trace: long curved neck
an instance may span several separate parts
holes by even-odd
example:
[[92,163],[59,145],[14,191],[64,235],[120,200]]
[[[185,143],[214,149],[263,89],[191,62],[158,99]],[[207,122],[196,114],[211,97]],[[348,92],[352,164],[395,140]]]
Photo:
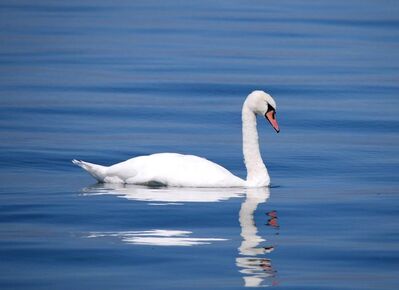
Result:
[[247,170],[247,178],[246,180],[247,186],[252,187],[269,186],[270,180],[265,164],[264,164],[260,153],[257,128],[256,115],[247,105],[245,101],[242,110],[242,122],[243,144],[243,150],[244,160]]

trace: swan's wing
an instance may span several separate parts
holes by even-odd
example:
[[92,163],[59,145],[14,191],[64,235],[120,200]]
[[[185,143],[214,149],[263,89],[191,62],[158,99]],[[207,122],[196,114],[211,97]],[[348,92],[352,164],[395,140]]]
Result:
[[221,166],[204,158],[196,156],[171,153],[162,153],[146,156],[136,157],[109,167],[105,181],[109,182],[120,179],[121,182],[135,184],[148,184],[154,182],[170,186],[203,187],[233,187],[244,186],[244,181],[237,177]]

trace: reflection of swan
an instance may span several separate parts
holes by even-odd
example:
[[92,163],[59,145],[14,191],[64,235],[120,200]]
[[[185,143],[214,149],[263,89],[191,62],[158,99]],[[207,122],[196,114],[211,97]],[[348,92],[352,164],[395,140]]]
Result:
[[86,238],[113,237],[119,238],[124,242],[128,244],[144,245],[155,246],[191,246],[209,244],[215,241],[224,241],[227,239],[215,238],[194,238],[189,236],[193,233],[189,231],[173,230],[149,230],[145,231],[134,231],[112,232],[91,232]]
[[[97,184],[83,190],[83,195],[113,195],[130,200],[167,204],[179,202],[179,203],[196,202],[217,202],[229,199],[235,197],[243,197],[243,189],[233,188],[167,188],[163,187],[159,188],[151,188],[137,185],[119,184]],[[119,238],[123,243],[138,245],[163,246],[192,246],[208,244],[219,241],[224,241],[227,239],[211,237],[193,237],[193,233],[187,230],[155,229],[139,231],[101,232],[91,232],[85,237],[90,238]]]
[[83,191],[85,195],[114,195],[131,200],[136,200],[140,201],[168,203],[185,202],[216,202],[226,200],[230,198],[242,196],[243,193],[241,189],[226,188],[167,188],[163,187],[159,188],[151,188],[142,186],[123,184],[97,184],[93,186],[85,188]]
[[[229,188],[167,188],[163,187],[159,188],[151,188],[134,185],[112,184],[99,184],[84,189],[84,195],[90,195],[109,194],[135,201],[141,201],[161,203],[166,204],[178,202],[180,203],[191,202],[217,202],[229,199],[235,197],[240,197],[246,192],[246,200],[242,203],[239,215],[239,220],[241,231],[242,243],[238,249],[239,255],[236,259],[236,264],[244,279],[245,286],[250,287],[262,286],[265,280],[274,277],[274,271],[271,265],[271,261],[263,256],[273,250],[272,246],[267,247],[259,245],[266,240],[258,235],[258,230],[254,221],[254,214],[259,204],[266,202],[270,194],[269,188],[248,188],[244,190]],[[158,229],[151,229],[140,231],[100,232],[91,232],[86,235],[87,238],[116,238],[127,244],[136,245],[163,246],[194,246],[226,241],[224,238],[212,237],[195,237],[194,233],[188,230]],[[277,213],[273,211],[267,214],[274,222],[269,225],[274,228],[277,223]]]
[[239,220],[241,228],[241,235],[243,240],[239,248],[238,248],[240,256],[236,258],[236,263],[239,268],[241,268],[240,272],[245,275],[244,276],[245,287],[256,287],[261,286],[261,284],[266,278],[273,277],[274,272],[271,266],[271,261],[263,256],[259,257],[259,256],[270,252],[275,248],[271,247],[263,247],[258,245],[266,240],[257,235],[258,230],[254,221],[254,213],[258,205],[267,201],[269,197],[270,193],[268,188],[248,188],[246,191],[246,200],[242,204],[239,215]]
[[256,126],[256,115],[264,116],[274,128],[279,133],[279,128],[275,118],[276,104],[272,97],[268,94],[262,91],[253,91],[245,100],[242,110],[243,151],[245,163],[247,170],[247,179],[245,180],[235,176],[226,169],[219,165],[203,158],[191,155],[184,155],[173,153],[162,153],[138,157],[107,167],[73,159],[73,163],[81,167],[86,170],[95,178],[100,182],[110,183],[149,184],[158,184],[182,187],[261,187],[270,185],[270,179],[266,168],[261,157],[258,140],[258,134]]

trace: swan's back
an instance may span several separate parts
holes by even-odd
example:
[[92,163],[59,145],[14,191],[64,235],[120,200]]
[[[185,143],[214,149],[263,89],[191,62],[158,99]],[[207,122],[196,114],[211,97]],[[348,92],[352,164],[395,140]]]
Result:
[[106,173],[102,181],[113,183],[144,184],[160,184],[168,186],[201,187],[236,187],[245,186],[245,181],[235,176],[223,167],[204,158],[192,155],[185,155],[174,153],[159,153],[151,155],[136,157],[120,163],[111,166],[107,168]]

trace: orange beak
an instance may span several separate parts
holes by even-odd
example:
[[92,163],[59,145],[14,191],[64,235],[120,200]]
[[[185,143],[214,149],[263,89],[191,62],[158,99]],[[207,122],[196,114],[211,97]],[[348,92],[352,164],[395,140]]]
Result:
[[278,134],[280,130],[279,127],[279,126],[275,117],[275,113],[276,114],[274,110],[269,110],[271,111],[268,111],[265,115],[266,118],[275,130]]

